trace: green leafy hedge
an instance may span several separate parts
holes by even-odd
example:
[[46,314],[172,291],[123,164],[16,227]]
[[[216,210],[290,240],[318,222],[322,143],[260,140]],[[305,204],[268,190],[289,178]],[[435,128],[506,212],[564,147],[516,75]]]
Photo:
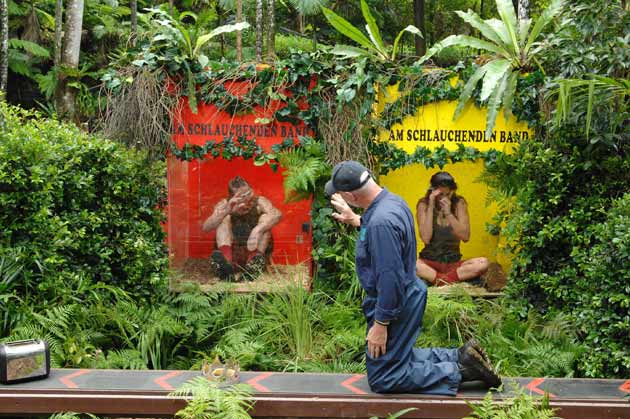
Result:
[[166,284],[167,253],[161,226],[164,191],[164,166],[159,164],[148,165],[144,155],[131,151],[116,143],[85,134],[74,126],[59,123],[2,103],[0,109],[2,121],[0,155],[0,250],[18,252],[23,278],[16,292],[21,299],[36,295],[38,303],[67,301],[80,296],[85,283],[115,285],[139,297],[150,297],[156,288]]
[[630,193],[626,193],[623,197],[617,199],[607,213],[605,221],[591,226],[590,231],[597,241],[591,248],[576,255],[576,261],[585,278],[579,284],[578,320],[586,334],[585,342],[591,349],[581,361],[582,367],[589,376],[598,376],[603,371],[610,371],[621,377],[627,377],[630,372]]
[[511,156],[501,156],[490,169],[503,191],[516,191],[511,205],[503,206],[513,210],[501,212],[503,218],[499,223],[514,255],[509,287],[512,297],[527,302],[521,308],[520,314],[526,317],[528,309],[533,308],[547,315],[563,312],[572,316],[579,336],[589,349],[586,356],[581,359],[580,373],[592,377],[626,377],[630,372],[630,262],[628,248],[630,241],[630,199],[625,194],[630,183],[630,160],[621,155],[613,155],[605,147],[589,148],[587,140],[566,126],[562,138],[552,138],[547,144],[532,142],[521,145],[517,153]]

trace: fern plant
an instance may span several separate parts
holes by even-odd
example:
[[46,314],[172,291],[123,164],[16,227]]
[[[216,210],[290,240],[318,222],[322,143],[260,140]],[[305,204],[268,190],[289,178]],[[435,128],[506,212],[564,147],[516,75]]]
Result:
[[248,412],[253,405],[251,387],[244,384],[238,384],[225,388],[221,388],[215,383],[210,381],[204,377],[195,377],[168,395],[172,397],[185,397],[190,398],[185,408],[177,412],[175,416],[185,419],[252,419]]
[[0,311],[2,315],[0,326],[0,336],[9,331],[15,320],[15,312],[9,309],[9,304],[20,300],[14,289],[18,284],[19,276],[23,268],[19,261],[19,251],[9,251],[5,253],[2,248],[0,250]]
[[108,351],[106,354],[100,354],[98,351],[93,364],[93,368],[100,369],[119,369],[142,370],[147,369],[147,365],[139,351],[135,349],[116,349]]
[[242,369],[251,369],[259,364],[261,360],[260,358],[265,349],[264,344],[255,338],[260,332],[260,321],[249,321],[246,325],[228,330],[214,348],[214,355],[218,356],[222,359],[236,359]]
[[33,78],[40,72],[34,65],[46,60],[50,58],[50,52],[45,48],[34,42],[15,38],[9,39],[8,60],[8,64],[11,71],[17,74],[31,78]]
[[457,298],[449,298],[430,294],[427,303],[425,314],[425,324],[429,333],[425,335],[421,334],[421,339],[427,340],[430,336],[434,338],[439,337],[439,341],[430,343],[443,345],[448,344],[455,345],[463,343],[467,337],[474,333],[474,328],[478,318],[475,304],[470,296],[462,291]]
[[549,405],[549,397],[546,393],[542,398],[538,398],[525,394],[524,390],[515,384],[516,392],[516,397],[505,400],[500,404],[493,401],[492,393],[488,392],[482,401],[478,403],[466,402],[472,411],[471,415],[462,419],[561,419],[555,416],[555,409],[551,409]]
[[325,151],[322,144],[314,140],[301,137],[301,147],[297,147],[279,154],[278,159],[283,168],[285,199],[286,202],[294,202],[306,198],[316,191],[318,180],[327,177],[330,173],[330,168],[325,159]]

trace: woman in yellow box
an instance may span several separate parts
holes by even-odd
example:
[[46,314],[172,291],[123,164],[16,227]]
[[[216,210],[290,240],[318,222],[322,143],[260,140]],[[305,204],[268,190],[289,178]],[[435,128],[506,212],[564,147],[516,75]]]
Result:
[[438,172],[431,177],[430,182],[431,186],[424,197],[417,202],[417,220],[421,239],[425,245],[424,249],[420,252],[416,265],[416,272],[418,276],[432,284],[440,286],[476,278],[485,273],[488,268],[488,259],[484,257],[478,257],[466,260],[461,260],[460,241],[468,242],[470,235],[470,224],[466,201],[463,197],[456,195],[457,185],[453,177],[448,172]]

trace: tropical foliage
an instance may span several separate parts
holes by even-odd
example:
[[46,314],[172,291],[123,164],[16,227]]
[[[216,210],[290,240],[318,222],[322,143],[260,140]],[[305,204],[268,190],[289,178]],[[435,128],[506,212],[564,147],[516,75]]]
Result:
[[171,393],[170,396],[188,396],[191,398],[188,402],[185,408],[177,412],[175,416],[184,419],[203,419],[207,418],[220,419],[250,419],[248,411],[252,406],[250,387],[244,384],[238,384],[222,389],[215,383],[210,381],[204,377],[196,377]]
[[527,394],[520,388],[516,397],[506,400],[499,404],[493,401],[492,393],[488,393],[479,404],[467,403],[472,410],[472,414],[462,419],[559,419],[555,414],[556,409],[551,409],[548,394],[541,398],[537,398]]
[[[481,2],[460,0],[430,2],[425,37],[430,43],[445,35],[418,64],[406,65],[411,48],[400,29],[411,23],[408,2],[394,1],[382,9],[373,2],[338,2],[318,16],[305,2],[286,2],[279,6],[278,20],[302,14],[308,24],[288,35],[284,54],[269,69],[232,61],[232,31],[247,25],[230,26],[232,2],[178,2],[139,12],[134,42],[127,43],[132,30],[125,20],[132,12],[126,5],[87,1],[81,65],[72,70],[51,64],[54,2],[39,0],[11,5],[10,77],[9,100],[33,107],[39,101],[51,117],[57,113],[52,101],[60,73],[70,77],[87,130],[108,125],[96,117],[101,106],[119,108],[127,122],[105,132],[121,142],[143,149],[159,143],[153,158],[75,127],[2,104],[0,152],[0,300],[2,340],[41,337],[50,342],[53,366],[92,368],[199,368],[205,358],[236,358],[245,370],[364,372],[365,323],[359,308],[362,293],[354,269],[355,229],[338,226],[330,217],[332,210],[320,191],[333,163],[348,158],[359,159],[382,174],[414,163],[437,168],[449,162],[484,159],[489,173],[485,176],[501,209],[492,230],[502,234],[515,258],[507,297],[491,302],[475,302],[463,292],[449,297],[429,296],[425,330],[417,343],[429,346],[457,346],[473,334],[478,336],[503,375],[625,377],[630,369],[628,301],[629,290],[620,280],[629,277],[628,220],[628,81],[627,12],[618,2],[579,0],[563,6],[559,1],[535,2],[532,21],[517,20],[511,1],[498,0],[495,8],[457,13],[471,28],[464,34],[445,18],[453,8],[476,7]],[[254,140],[232,138],[199,147],[171,148],[172,156],[186,160],[202,158],[253,158],[256,164],[283,165],[288,199],[313,195],[314,292],[298,288],[266,296],[202,293],[192,285],[174,292],[167,288],[167,257],[160,220],[164,189],[163,154],[169,144],[171,104],[184,97],[193,109],[199,101],[212,103],[230,114],[246,113],[277,100],[287,103],[264,122],[303,120],[316,134],[265,153]],[[512,155],[461,147],[457,150],[418,148],[412,155],[373,141],[377,130],[414,112],[421,103],[459,98],[458,113],[472,97],[489,106],[488,133],[501,106],[536,127],[536,138],[519,146]],[[199,404],[181,413],[184,417],[217,412],[215,389],[205,385],[180,390],[198,397]],[[377,86],[397,85],[403,96],[385,107],[378,121],[373,115],[379,99]],[[441,51],[455,55],[453,68],[435,69],[423,64]],[[222,80],[249,80],[253,88],[241,96],[229,94]],[[147,141],[148,133],[131,129],[147,121],[155,123],[163,141]],[[246,417],[242,392],[223,405],[234,415]],[[332,45],[347,36],[361,47],[316,47],[322,41]],[[244,58],[253,57],[251,31],[244,31]],[[535,410],[525,397],[518,410],[552,417],[552,412]],[[312,53],[290,51],[309,41]],[[506,417],[487,402],[485,414]],[[543,32],[556,17],[559,25],[553,34]],[[110,95],[97,97],[102,80]],[[37,25],[42,31],[40,39],[30,36]],[[23,85],[36,92],[27,101]],[[473,56],[478,48],[492,56]]]
[[[511,277],[511,293],[516,298],[525,297],[520,309],[523,315],[533,308],[550,318],[560,312],[569,316],[581,339],[589,350],[579,365],[579,371],[588,376],[624,376],[628,374],[629,356],[619,349],[627,346],[626,331],[630,326],[627,310],[630,291],[620,279],[627,277],[628,262],[624,260],[626,238],[615,226],[625,224],[627,200],[629,140],[623,132],[628,120],[627,91],[628,68],[626,64],[614,60],[584,60],[584,44],[591,51],[600,51],[617,43],[624,32],[622,22],[629,14],[622,11],[619,4],[597,2],[592,8],[586,1],[579,1],[566,8],[560,18],[565,25],[560,33],[550,35],[551,40],[562,43],[561,59],[567,66],[557,73],[558,77],[548,82],[548,98],[557,98],[557,108],[552,101],[548,118],[557,122],[541,130],[542,141],[523,143],[515,155],[501,157],[489,171],[492,176],[486,178],[504,197],[505,209],[500,215],[497,225],[515,256]],[[579,25],[599,19],[607,19],[610,24],[605,31],[609,36],[605,37],[596,29]],[[559,51],[549,50],[549,57],[558,58]]]
[[7,281],[15,293],[27,303],[33,298],[43,302],[63,301],[72,295],[79,296],[93,285],[102,284],[118,286],[150,299],[153,294],[152,289],[165,285],[166,250],[163,244],[164,234],[159,224],[163,217],[160,208],[164,198],[163,166],[159,163],[147,166],[144,154],[129,151],[119,144],[89,136],[72,125],[64,125],[2,103],[0,107],[3,140],[0,144],[0,222],[3,226],[0,236],[2,255],[11,255],[22,268],[19,281]]
[[507,120],[512,112],[512,107],[519,76],[523,73],[530,72],[535,68],[537,57],[542,51],[542,46],[536,42],[543,30],[560,11],[563,0],[553,0],[536,21],[517,19],[512,0],[496,0],[496,4],[501,20],[493,19],[484,20],[473,11],[464,12],[460,11],[456,12],[464,21],[480,32],[487,40],[481,39],[466,35],[452,35],[439,42],[429,50],[425,56],[420,59],[418,63],[423,63],[444,48],[455,46],[475,48],[491,54],[486,63],[478,67],[463,89],[454,115],[454,119],[460,115],[478,83],[482,79],[482,87],[479,100],[487,106],[486,137],[491,136],[499,110],[503,106],[504,116]]
[[607,113],[603,110],[612,110],[609,127],[610,143],[618,151],[623,142],[622,133],[629,118],[628,111],[628,97],[630,97],[630,79],[619,79],[591,74],[587,74],[584,79],[564,79],[558,80],[558,88],[549,93],[549,97],[555,99],[557,104],[555,123],[557,127],[567,123],[569,118],[576,120],[584,119],[585,123],[584,128],[585,135],[589,138],[592,130],[593,112],[600,112]]
[[364,35],[361,31],[346,20],[329,9],[325,7],[321,8],[326,18],[335,29],[345,36],[358,43],[363,49],[358,48],[345,45],[338,45],[333,48],[332,53],[348,58],[354,58],[368,55],[372,55],[381,60],[395,61],[399,46],[399,42],[406,31],[417,36],[422,36],[420,30],[411,24],[399,32],[395,39],[390,53],[384,43],[375,19],[370,11],[368,6],[365,0],[361,0],[361,10],[366,22],[365,28],[368,34],[369,38]]

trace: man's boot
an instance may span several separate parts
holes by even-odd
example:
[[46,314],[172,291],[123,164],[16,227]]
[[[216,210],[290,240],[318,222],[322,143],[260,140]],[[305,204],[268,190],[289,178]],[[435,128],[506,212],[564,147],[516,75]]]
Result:
[[257,253],[247,262],[244,269],[243,274],[246,280],[252,281],[256,279],[261,275],[265,268],[266,263],[264,254]]
[[230,262],[220,250],[215,250],[212,254],[210,258],[210,262],[212,269],[217,276],[221,279],[227,281],[233,281],[235,272],[234,267]]
[[477,351],[488,364],[491,364],[490,358],[475,338],[470,338],[464,345],[458,349],[458,351],[460,358],[461,358],[464,353],[467,349],[467,348],[471,347]]
[[487,386],[496,388],[500,386],[502,382],[499,376],[494,371],[489,362],[485,361],[481,354],[471,346],[464,348],[460,353],[458,365],[460,369],[460,373],[462,377],[462,382],[482,380]]

